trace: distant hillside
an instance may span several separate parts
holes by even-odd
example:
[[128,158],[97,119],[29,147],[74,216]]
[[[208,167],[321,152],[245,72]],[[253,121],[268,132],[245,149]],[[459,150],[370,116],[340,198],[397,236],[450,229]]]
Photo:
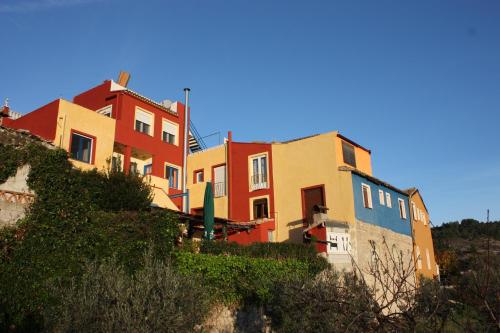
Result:
[[445,280],[444,283],[452,283],[463,272],[474,268],[477,264],[478,260],[491,257],[493,265],[498,264],[498,259],[500,252],[500,221],[495,221],[487,223],[478,221],[473,219],[465,219],[460,222],[449,222],[432,229],[432,233],[437,260],[440,267],[442,276]]

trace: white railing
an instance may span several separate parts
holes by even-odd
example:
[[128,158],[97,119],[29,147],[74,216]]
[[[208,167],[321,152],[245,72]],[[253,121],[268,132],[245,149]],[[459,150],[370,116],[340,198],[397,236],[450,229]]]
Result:
[[268,188],[267,175],[268,174],[254,174],[256,175],[252,175],[250,181],[252,191],[253,190]]

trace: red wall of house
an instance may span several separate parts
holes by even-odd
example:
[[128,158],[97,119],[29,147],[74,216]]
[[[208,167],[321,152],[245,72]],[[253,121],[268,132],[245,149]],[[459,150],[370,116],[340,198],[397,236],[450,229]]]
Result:
[[[269,205],[268,210],[270,218],[274,218],[274,205],[273,186],[272,163],[272,148],[270,144],[262,143],[251,143],[229,142],[230,146],[228,150],[230,155],[229,160],[229,173],[230,191],[229,196],[230,214],[229,218],[238,221],[250,221],[250,198],[269,195]],[[250,191],[249,182],[250,182],[249,165],[248,157],[251,155],[268,152],[268,179],[269,185],[267,189],[261,189]]]
[[[177,102],[177,115],[167,112],[162,109],[135,96],[131,95],[124,91],[110,92],[111,85],[111,81],[105,81],[104,83],[85,92],[75,97],[73,102],[93,110],[97,110],[109,105],[113,105],[112,115],[116,120],[115,141],[126,146],[129,146],[151,154],[153,159],[152,175],[163,178],[165,177],[165,162],[174,164],[180,167],[180,172],[182,174],[183,160],[184,126],[185,106],[181,103]],[[153,136],[142,133],[135,130],[135,110],[136,106],[154,114],[154,123]],[[162,118],[179,124],[178,145],[173,145],[162,141]],[[182,198],[177,198],[172,200],[178,207],[182,207]],[[169,189],[169,194],[178,194],[183,190]],[[181,179],[179,179],[179,186],[181,186]]]
[[57,126],[59,106],[60,103],[58,99],[15,120],[9,120],[4,122],[4,126],[16,129],[25,129],[36,135],[41,137],[46,140],[51,141],[55,141],[56,130]]
[[[319,226],[309,231],[310,236],[314,236],[317,240],[326,241],[327,237],[326,228],[321,226]],[[318,252],[322,253],[322,252],[326,253],[327,251],[327,244],[321,243],[317,242],[319,243],[316,243],[316,248]]]

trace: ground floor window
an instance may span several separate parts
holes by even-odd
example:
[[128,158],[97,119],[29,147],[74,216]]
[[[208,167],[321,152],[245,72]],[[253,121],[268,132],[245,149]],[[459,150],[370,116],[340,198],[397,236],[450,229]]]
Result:
[[89,137],[76,133],[72,133],[71,138],[71,146],[70,148],[71,158],[80,161],[87,163],[92,163],[92,159],[93,139]]
[[256,219],[260,219],[267,218],[269,217],[268,212],[268,202],[267,198],[260,198],[262,199],[257,199],[253,201],[253,218]]

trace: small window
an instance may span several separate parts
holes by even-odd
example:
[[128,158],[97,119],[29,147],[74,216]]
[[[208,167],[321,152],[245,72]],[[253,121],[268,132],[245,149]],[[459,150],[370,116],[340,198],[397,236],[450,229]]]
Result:
[[252,172],[251,177],[251,189],[253,190],[267,188],[268,186],[267,155],[262,155],[264,156],[259,156],[251,159],[251,164],[252,162],[251,169]]
[[166,166],[165,174],[165,178],[168,180],[169,184],[169,188],[178,189],[179,175],[179,170],[175,167],[170,166]]
[[101,114],[108,117],[112,117],[112,105],[109,105],[97,110],[96,112],[99,114]]
[[204,180],[204,171],[202,170],[198,170],[194,172],[194,183],[202,183]]
[[267,218],[269,217],[268,212],[268,202],[267,198],[263,198],[261,199],[257,199],[253,201],[253,215],[254,219],[260,219]]
[[416,250],[417,264],[418,269],[422,269],[422,260],[420,252],[419,246],[416,246]]
[[150,113],[143,111],[139,109],[136,109],[135,116],[135,130],[142,133],[149,135],[152,135],[152,131],[153,115]]
[[342,141],[342,145],[343,157],[344,163],[345,163],[353,167],[356,167],[355,150],[354,146],[346,142]]
[[391,197],[390,193],[386,192],[386,203],[387,207],[392,208],[392,204]]
[[268,242],[272,242],[274,241],[273,232],[272,230],[268,230]]
[[404,200],[400,199],[398,199],[399,209],[400,213],[400,217],[403,219],[406,219],[407,215],[406,214],[406,209]]
[[170,144],[177,145],[178,132],[178,128],[177,124],[175,124],[166,120],[163,120],[162,125],[162,140]]
[[430,270],[431,268],[431,264],[429,250],[430,249],[426,248],[426,257],[427,269]]
[[148,175],[152,174],[152,164],[148,164],[144,166],[144,175]]
[[363,184],[362,185],[362,189],[363,203],[365,208],[370,208],[370,210],[373,206],[372,207],[371,189],[369,185]]
[[418,220],[418,214],[416,206],[414,202],[412,200],[411,204],[413,213],[413,216],[414,220]]
[[133,174],[137,174],[138,172],[138,166],[136,162],[131,162],[130,165],[130,173]]
[[423,221],[424,225],[427,225],[427,218],[425,213],[424,212],[422,218],[423,216]]
[[112,163],[111,167],[113,172],[119,172],[122,170],[122,166],[121,157],[119,156],[112,156]]
[[80,134],[72,133],[71,140],[71,157],[72,159],[87,163],[92,163],[92,159],[93,139]]
[[385,201],[384,192],[381,190],[379,190],[379,199],[380,205],[384,206],[385,205]]

